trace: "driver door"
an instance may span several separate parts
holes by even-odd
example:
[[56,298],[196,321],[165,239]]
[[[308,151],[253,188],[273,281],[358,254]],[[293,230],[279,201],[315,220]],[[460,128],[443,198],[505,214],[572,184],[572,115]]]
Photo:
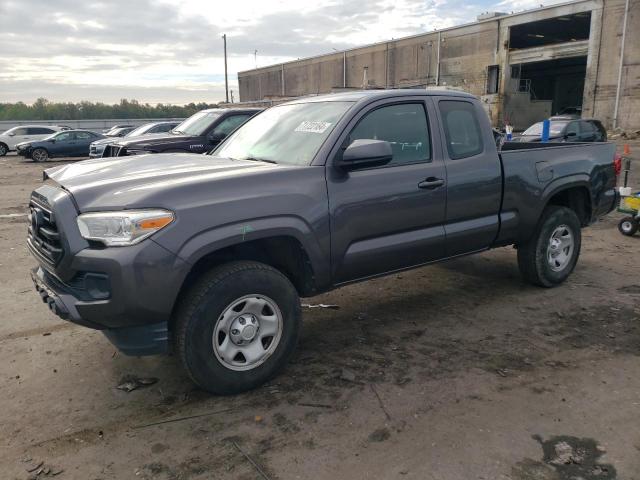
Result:
[[[428,118],[436,118],[432,111],[432,105],[421,96],[408,101],[386,100],[376,102],[354,118],[339,141],[341,147],[327,163],[327,176],[331,229],[332,276],[334,284],[340,284],[430,262],[445,257],[445,235],[444,228],[446,193],[446,175],[437,132],[431,128],[437,121],[428,122]],[[343,150],[356,139],[384,140],[391,144],[393,155],[391,162],[381,167],[362,168],[346,172],[333,165],[334,159],[341,155]]]

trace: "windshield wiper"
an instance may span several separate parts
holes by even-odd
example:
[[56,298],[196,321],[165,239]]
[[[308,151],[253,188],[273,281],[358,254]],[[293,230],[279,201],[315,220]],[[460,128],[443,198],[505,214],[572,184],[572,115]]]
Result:
[[273,160],[260,158],[252,157],[246,157],[239,160],[257,161],[269,163],[273,164],[277,164],[277,162]]

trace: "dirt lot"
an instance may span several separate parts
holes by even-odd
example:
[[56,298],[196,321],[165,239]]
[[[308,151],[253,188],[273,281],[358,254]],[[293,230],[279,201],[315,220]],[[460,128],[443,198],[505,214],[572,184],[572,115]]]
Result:
[[[305,309],[302,340],[290,366],[275,381],[251,393],[232,397],[212,397],[192,387],[175,357],[128,358],[117,353],[101,333],[63,322],[50,314],[34,291],[27,273],[34,264],[24,245],[26,222],[24,215],[30,191],[40,182],[42,166],[11,156],[0,158],[0,406],[0,478],[5,479],[47,478],[74,479],[288,479],[381,478],[450,480],[473,479],[553,480],[640,479],[640,236],[625,238],[616,230],[617,213],[584,231],[582,258],[569,282],[550,291],[525,285],[519,277],[513,249],[506,248],[341,289],[308,302],[339,305],[339,309]],[[127,375],[158,378],[157,383],[127,393],[116,388]],[[640,142],[634,144],[635,186],[640,185]]]

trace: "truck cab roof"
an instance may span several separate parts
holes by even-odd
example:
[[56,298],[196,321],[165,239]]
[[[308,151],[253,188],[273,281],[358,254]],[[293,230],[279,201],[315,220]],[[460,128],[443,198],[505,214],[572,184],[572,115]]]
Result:
[[443,96],[452,97],[477,98],[469,93],[455,90],[437,89],[393,89],[395,90],[386,89],[384,90],[358,90],[315,96],[302,97],[285,103],[286,104],[334,101],[366,102],[395,97],[420,96]]

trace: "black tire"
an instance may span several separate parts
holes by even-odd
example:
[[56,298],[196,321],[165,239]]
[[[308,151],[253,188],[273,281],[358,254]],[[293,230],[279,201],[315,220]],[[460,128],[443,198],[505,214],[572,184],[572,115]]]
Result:
[[[252,389],[264,383],[276,375],[284,366],[294,350],[298,340],[301,322],[300,301],[296,290],[287,277],[268,265],[251,261],[240,261],[224,264],[202,275],[181,299],[174,318],[176,347],[184,366],[192,380],[201,388],[215,394],[234,394]],[[245,296],[254,294],[273,300],[280,312],[282,320],[279,340],[270,354],[259,364],[247,370],[236,371],[225,365],[214,350],[214,328],[230,305]]]
[[0,157],[5,156],[9,151],[9,149],[7,145],[3,143],[0,143]]
[[633,236],[638,230],[640,226],[640,222],[636,219],[629,216],[622,218],[618,224],[618,230],[624,235],[629,236]]
[[49,158],[49,154],[47,150],[43,148],[37,148],[32,151],[30,155],[32,160],[35,162],[46,162]]
[[[548,288],[556,286],[565,281],[574,269],[579,257],[581,245],[581,224],[575,212],[569,208],[558,206],[549,206],[544,211],[537,227],[529,241],[518,246],[518,265],[521,273],[525,280],[532,284]],[[551,248],[550,244],[553,234],[563,227],[572,234],[573,247],[567,251],[567,260],[561,265],[552,267],[551,261],[548,257]]]

